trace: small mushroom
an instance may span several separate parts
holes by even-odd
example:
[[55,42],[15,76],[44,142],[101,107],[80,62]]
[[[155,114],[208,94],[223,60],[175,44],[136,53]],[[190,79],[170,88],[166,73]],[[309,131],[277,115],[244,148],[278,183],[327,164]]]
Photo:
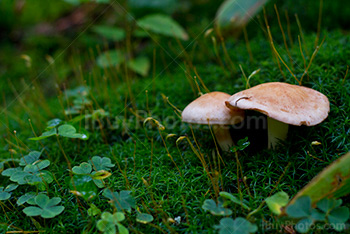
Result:
[[223,125],[231,125],[239,123],[243,121],[244,117],[244,111],[240,109],[236,108],[228,108],[225,106],[225,102],[231,95],[221,92],[212,92],[203,95],[198,98],[192,102],[186,107],[182,113],[182,121],[193,124],[211,125],[216,139],[221,149],[227,152],[234,144],[229,131],[228,127]]
[[255,110],[264,114],[267,115],[268,139],[268,148],[274,148],[279,140],[286,140],[288,129],[288,124],[299,126],[301,125],[312,126],[317,125],[327,118],[330,107],[329,102],[327,97],[321,93],[310,88],[278,82],[271,82],[258,85],[254,87],[235,94],[226,101],[226,105],[230,108],[235,108]]

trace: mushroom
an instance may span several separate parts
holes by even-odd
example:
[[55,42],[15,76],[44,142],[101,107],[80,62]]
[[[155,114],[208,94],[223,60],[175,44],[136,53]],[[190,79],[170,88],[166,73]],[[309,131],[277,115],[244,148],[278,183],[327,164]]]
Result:
[[329,102],[327,97],[321,93],[310,88],[278,82],[271,82],[258,85],[252,88],[240,92],[233,95],[225,102],[227,107],[254,110],[267,115],[268,141],[268,148],[274,148],[279,140],[286,140],[288,129],[288,124],[298,126],[302,125],[311,126],[317,125],[327,118],[330,107]]
[[230,96],[229,94],[221,92],[213,92],[202,95],[198,98],[192,102],[183,110],[182,115],[182,121],[193,124],[211,125],[216,139],[221,149],[227,152],[234,144],[229,131],[228,127],[223,125],[231,125],[239,123],[243,121],[244,117],[244,111],[240,109],[236,108],[228,108],[225,106],[225,102]]

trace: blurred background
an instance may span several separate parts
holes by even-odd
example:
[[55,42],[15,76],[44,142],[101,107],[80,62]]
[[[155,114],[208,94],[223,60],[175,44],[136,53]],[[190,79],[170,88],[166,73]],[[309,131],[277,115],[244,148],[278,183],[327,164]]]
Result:
[[[247,1],[181,0],[129,0],[125,1],[103,0],[58,0],[54,1],[38,0],[33,1],[23,0],[1,0],[0,5],[0,89],[2,96],[2,106],[9,105],[20,93],[25,101],[27,89],[42,89],[40,95],[47,97],[55,96],[67,86],[74,87],[86,80],[97,81],[109,72],[113,74],[113,79],[122,81],[126,70],[130,73],[130,77],[142,78],[154,76],[166,68],[168,72],[182,64],[184,60],[197,64],[218,63],[214,50],[206,48],[208,43],[213,47],[211,34],[216,36],[217,44],[225,42],[230,54],[237,42],[244,42],[244,35],[252,41],[257,36],[267,33],[262,9],[265,5],[265,14],[276,41],[283,44],[274,6],[276,4],[282,23],[288,26],[288,34],[285,26],[286,35],[292,35],[291,43],[297,43],[297,37],[302,31],[313,34],[319,33],[322,40],[322,31],[341,31],[348,38],[350,9],[348,1],[291,0],[287,1],[263,1],[251,0]],[[320,4],[322,4],[322,22],[318,23]],[[246,60],[250,58],[245,56],[237,59]],[[300,28],[296,22],[296,15],[299,20]],[[191,51],[197,55],[192,57]]]

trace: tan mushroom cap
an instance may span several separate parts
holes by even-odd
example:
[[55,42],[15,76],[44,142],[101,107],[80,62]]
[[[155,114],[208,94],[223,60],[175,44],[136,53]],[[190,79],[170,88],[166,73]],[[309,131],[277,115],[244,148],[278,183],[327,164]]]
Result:
[[229,94],[221,92],[212,92],[203,95],[192,102],[183,110],[182,115],[182,121],[184,122],[198,124],[208,124],[226,125],[230,125],[238,123],[244,120],[244,111],[240,109],[236,108],[227,108],[225,102],[230,96]]
[[272,118],[285,123],[298,126],[303,125],[312,126],[320,123],[327,118],[330,107],[329,102],[327,97],[321,93],[310,88],[278,82],[271,82],[258,85],[254,87],[235,94],[228,99],[226,103],[227,107],[237,107],[243,109],[255,110],[263,113]]

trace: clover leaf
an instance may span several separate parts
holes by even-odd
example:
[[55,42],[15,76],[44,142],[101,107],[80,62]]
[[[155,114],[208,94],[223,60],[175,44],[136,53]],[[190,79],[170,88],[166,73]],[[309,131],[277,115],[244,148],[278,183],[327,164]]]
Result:
[[112,174],[104,170],[97,171],[93,171],[92,173],[92,168],[91,164],[84,162],[78,166],[74,166],[72,169],[73,173],[79,175],[89,175],[93,180],[93,181],[97,187],[102,188],[104,187],[104,184],[102,180],[110,176]]
[[223,205],[223,201],[221,197],[218,200],[218,204],[216,204],[216,202],[214,200],[210,199],[205,200],[203,206],[201,207],[205,210],[210,212],[211,214],[219,216],[227,216],[232,214],[232,210],[229,209],[224,207]]
[[343,230],[345,226],[345,222],[349,219],[349,208],[345,207],[341,207],[342,201],[341,199],[327,198],[320,200],[317,204],[317,208],[321,211],[324,217],[326,217],[328,221],[336,231],[341,231]]
[[240,217],[239,217],[234,220],[231,218],[224,218],[220,220],[220,224],[219,225],[215,225],[214,228],[219,230],[219,234],[244,234],[255,233],[257,230],[257,226],[251,223],[245,219]]
[[103,212],[101,215],[101,221],[100,219],[97,223],[97,226],[98,230],[99,230],[105,234],[115,234],[116,232],[116,225],[118,228],[118,233],[123,234],[128,234],[129,232],[127,228],[120,223],[121,222],[125,219],[125,215],[121,212],[117,212],[112,215],[111,213],[107,212]]
[[92,170],[92,166],[88,163],[84,162],[82,163],[78,166],[74,166],[72,169],[73,173],[76,174],[90,174]]
[[81,197],[85,200],[88,201],[94,198],[97,194],[97,189],[90,175],[74,175],[73,178],[67,178],[69,186],[71,190],[70,192],[76,195]]
[[96,171],[105,170],[107,170],[107,172],[110,168],[115,166],[115,165],[111,163],[111,159],[107,157],[104,157],[102,158],[98,156],[94,156],[89,162],[93,167]]
[[36,195],[36,193],[34,192],[29,192],[25,194],[18,198],[17,202],[17,206],[18,204],[19,206],[27,202],[28,204],[35,205],[35,203],[34,199]]
[[317,202],[317,209],[311,207],[311,198],[308,196],[302,196],[297,198],[293,204],[287,206],[286,212],[290,217],[300,219],[298,223],[295,225],[295,229],[299,232],[304,233],[308,232],[309,229],[312,224],[317,221],[327,221],[331,224],[334,229],[338,231],[342,231],[345,227],[345,223],[349,218],[349,208],[345,207],[340,207],[343,201],[332,198],[325,198]]
[[39,215],[44,218],[52,218],[58,215],[63,212],[64,208],[63,206],[56,206],[61,202],[61,198],[55,197],[51,199],[49,199],[49,197],[44,194],[39,194],[34,198],[35,204],[38,206],[31,206],[27,207],[22,211],[28,216],[39,216]]
[[83,140],[87,140],[88,138],[89,137],[85,134],[77,133],[75,127],[71,125],[67,124],[65,124],[58,127],[58,135],[62,136],[63,137],[74,138],[78,138]]
[[16,182],[20,185],[26,184],[33,185],[37,185],[40,190],[44,190],[45,188],[45,183],[50,184],[53,180],[53,176],[51,172],[45,170],[41,170],[51,165],[49,160],[44,160],[42,161],[37,161],[32,164],[28,164],[23,168],[19,167],[15,168],[9,168],[3,171],[1,175],[10,177],[10,181]]
[[33,151],[31,152],[27,155],[21,158],[20,161],[19,165],[22,166],[26,166],[28,164],[32,164],[37,161],[38,161],[40,157],[42,152],[37,151]]
[[76,138],[84,140],[86,140],[88,139],[88,135],[87,134],[77,133],[75,127],[69,124],[64,124],[55,129],[58,124],[56,125],[47,131],[46,131],[41,135],[38,137],[29,138],[29,140],[33,140],[36,141],[44,139],[55,135],[69,138]]
[[48,138],[52,136],[57,135],[57,131],[56,128],[53,128],[49,130],[42,133],[39,137],[35,137],[29,138],[29,140],[33,140],[36,141]]
[[300,218],[307,217],[311,215],[311,201],[310,197],[306,196],[302,196],[296,200],[294,204],[289,205],[286,210],[287,213],[290,217],[295,218]]
[[121,211],[126,210],[129,212],[131,212],[131,208],[135,208],[136,207],[136,203],[134,198],[130,195],[131,191],[126,191],[124,190],[119,192],[113,192],[109,189],[108,188],[103,191],[103,196],[104,196],[112,201],[111,202],[115,207],[118,210],[116,211]]
[[101,214],[101,210],[95,205],[92,203],[91,202],[90,208],[88,210],[88,215],[91,216],[95,216]]
[[8,186],[4,188],[5,187],[0,187],[0,201],[4,200],[8,200],[11,196],[11,195],[10,191],[11,192],[17,188],[19,186],[15,184],[12,184],[8,185]]
[[54,119],[53,119],[47,122],[47,125],[46,130],[52,129],[52,128],[56,127],[62,123],[62,120],[57,118],[56,118]]
[[238,140],[237,144],[238,145],[231,147],[230,151],[234,153],[238,151],[242,151],[251,144],[250,143],[248,140],[248,137],[246,137],[243,139]]

